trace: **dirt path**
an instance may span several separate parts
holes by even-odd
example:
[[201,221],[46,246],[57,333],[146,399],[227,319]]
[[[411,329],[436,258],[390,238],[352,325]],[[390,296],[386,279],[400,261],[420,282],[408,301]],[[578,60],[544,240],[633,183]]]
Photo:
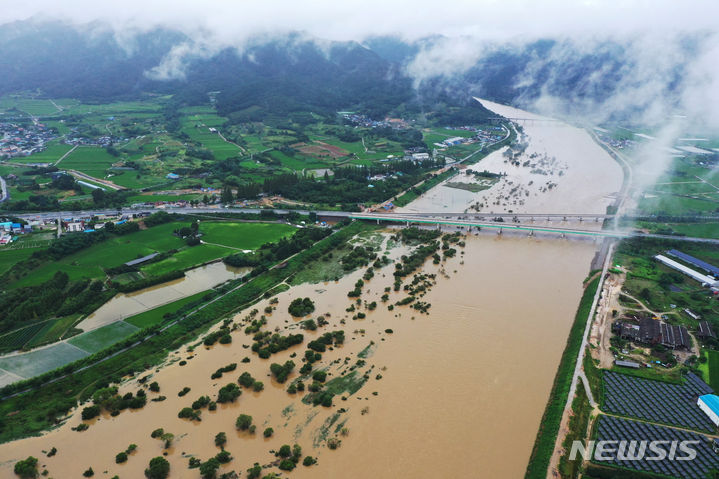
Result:
[[[619,295],[624,296],[634,301],[639,305],[641,310],[651,313],[653,316],[660,317],[663,315],[674,314],[674,312],[672,311],[660,312],[654,311],[648,308],[642,301],[635,297],[623,291]],[[637,309],[635,308],[623,308],[626,309]]]
[[74,145],[71,149],[58,159],[53,165],[53,166],[57,166],[60,162],[78,148],[78,145]]
[[92,181],[107,187],[114,190],[124,190],[125,188],[114,183],[108,180],[100,179],[91,176],[81,172],[74,170],[67,170],[67,172],[78,179]]
[[242,153],[246,154],[247,152],[245,149],[238,144],[229,140],[225,138],[219,130],[217,130],[217,133],[220,138],[224,141],[238,148]]
[[611,335],[611,324],[614,316],[612,311],[617,310],[617,316],[620,316],[626,309],[619,304],[618,298],[621,293],[621,289],[625,279],[625,274],[618,275],[613,273],[605,282],[602,294],[603,298],[594,324],[592,330],[590,342],[594,347],[592,350],[592,357],[599,360],[601,368],[609,368],[613,365],[614,355],[610,349],[611,345],[610,341]]
[[49,100],[52,104],[58,111],[58,112],[62,112],[64,109],[64,108],[58,105],[54,100],[51,99]]
[[577,383],[581,381],[590,401],[594,402],[592,394],[585,376],[583,378],[583,362],[589,342],[589,338],[595,315],[600,307],[600,303],[605,299],[603,294],[605,289],[602,279],[607,277],[607,272],[613,256],[614,244],[612,244],[609,249],[601,274],[600,283],[596,292],[587,318],[582,340],[577,357],[571,384],[567,397],[563,413],[559,431],[556,438],[553,452],[548,466],[547,477],[557,477],[559,461],[564,451],[562,446],[568,431],[568,425],[572,412],[571,408],[575,395]]

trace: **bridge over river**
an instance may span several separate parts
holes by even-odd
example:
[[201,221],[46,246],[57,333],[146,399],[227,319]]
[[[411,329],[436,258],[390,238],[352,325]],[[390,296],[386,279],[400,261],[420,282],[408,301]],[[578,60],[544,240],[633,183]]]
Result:
[[[378,223],[385,222],[409,225],[415,224],[424,225],[473,227],[496,229],[497,233],[523,231],[530,235],[537,233],[555,233],[563,237],[570,235],[601,238],[619,238],[641,237],[719,244],[719,239],[655,234],[628,230],[604,230],[595,228],[545,225],[537,225],[518,222],[509,223],[502,221],[485,221],[481,219],[447,219],[443,217],[431,217],[423,215],[401,214],[374,214],[359,213],[348,215],[352,219],[376,221]],[[598,218],[612,217],[610,215],[594,215]],[[546,217],[546,215],[535,215],[539,218]],[[501,217],[504,215],[489,215],[493,217]]]
[[[604,230],[597,228],[604,220],[614,218],[613,214],[571,213],[460,213],[362,213],[327,210],[323,211],[299,209],[300,210],[206,207],[179,207],[163,209],[142,208],[100,209],[96,210],[29,213],[20,213],[15,216],[28,220],[43,220],[63,218],[89,218],[93,216],[119,214],[123,215],[150,214],[157,211],[184,214],[203,214],[252,213],[258,214],[264,211],[271,211],[279,216],[294,212],[301,214],[315,213],[321,218],[327,220],[348,218],[381,222],[412,224],[427,224],[452,226],[492,228],[500,232],[512,230],[517,231],[525,231],[529,234],[540,233],[557,233],[561,235],[573,235],[612,238],[646,237],[719,244],[719,239],[653,234],[629,230]],[[717,220],[718,216],[690,216],[683,219],[697,221]],[[631,216],[622,215],[621,218],[630,220],[652,218],[645,216]],[[575,227],[566,223],[580,223]],[[550,224],[553,222],[565,224]]]

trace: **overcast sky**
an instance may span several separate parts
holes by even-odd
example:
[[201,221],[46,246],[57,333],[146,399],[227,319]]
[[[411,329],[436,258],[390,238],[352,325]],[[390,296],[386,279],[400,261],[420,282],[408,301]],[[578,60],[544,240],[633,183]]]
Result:
[[716,30],[719,23],[719,0],[445,0],[439,1],[417,0],[215,0],[211,1],[163,0],[124,0],[120,1],[92,0],[0,0],[0,23],[40,16],[65,20],[80,24],[99,20],[111,23],[117,27],[146,29],[161,26],[179,28],[188,33],[202,31],[223,42],[240,41],[249,35],[300,30],[318,37],[335,40],[360,39],[369,35],[396,34],[412,39],[432,34],[441,34],[449,36],[469,35],[485,39],[502,40],[518,36],[526,37],[624,34],[642,32],[668,32],[704,29]]

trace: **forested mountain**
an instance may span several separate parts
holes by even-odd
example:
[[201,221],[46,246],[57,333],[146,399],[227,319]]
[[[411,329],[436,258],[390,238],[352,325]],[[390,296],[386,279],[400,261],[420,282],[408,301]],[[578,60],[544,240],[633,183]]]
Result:
[[[356,42],[316,42],[297,35],[287,35],[252,44],[244,49],[227,48],[207,53],[190,54],[182,60],[185,64],[180,78],[158,79],[158,75],[148,74],[173,52],[173,47],[186,46],[191,50],[196,46],[191,39],[179,32],[160,30],[134,35],[120,41],[111,30],[100,25],[89,25],[81,29],[56,22],[48,23],[25,21],[0,26],[0,71],[4,72],[0,86],[0,95],[21,91],[36,91],[42,96],[54,98],[72,97],[85,101],[103,102],[121,99],[139,98],[146,93],[174,94],[181,102],[191,104],[208,103],[208,92],[219,92],[216,97],[218,112],[226,117],[235,114],[236,120],[259,119],[269,114],[282,115],[295,111],[312,111],[325,115],[344,109],[356,110],[373,117],[383,117],[400,106],[415,111],[431,110],[435,105],[463,106],[469,103],[467,96],[425,93],[419,96],[402,67],[401,59],[389,59]],[[489,113],[473,104],[471,115],[482,117]],[[411,52],[413,47],[405,45],[405,52]]]
[[[442,52],[443,37],[433,36],[410,42],[392,37],[374,37],[358,42],[329,42],[297,34],[280,35],[248,41],[242,48],[209,46],[177,31],[155,30],[138,34],[124,33],[119,36],[108,27],[98,24],[72,27],[59,22],[42,22],[31,20],[0,25],[0,72],[0,95],[20,91],[37,91],[46,97],[69,97],[98,102],[139,97],[147,93],[173,94],[182,103],[196,104],[207,103],[209,92],[217,92],[217,112],[236,121],[261,119],[269,115],[285,115],[294,111],[311,111],[325,115],[341,110],[354,110],[375,118],[398,112],[440,112],[449,107],[470,106],[472,94],[503,102],[527,105],[542,95],[559,95],[578,100],[599,100],[623,88],[634,65],[631,44],[606,41],[580,47],[568,41],[542,40],[526,43],[500,44],[487,48],[474,64],[457,71],[443,68],[443,61],[455,55],[451,50]],[[418,81],[410,74],[424,56],[434,58],[436,71]],[[180,75],[168,75],[163,70],[180,48],[187,52],[177,60]],[[488,115],[484,108],[473,108],[453,119],[470,121]],[[676,71],[667,83],[669,95],[673,84],[681,80],[681,71]],[[691,42],[687,42],[687,54],[691,55]]]

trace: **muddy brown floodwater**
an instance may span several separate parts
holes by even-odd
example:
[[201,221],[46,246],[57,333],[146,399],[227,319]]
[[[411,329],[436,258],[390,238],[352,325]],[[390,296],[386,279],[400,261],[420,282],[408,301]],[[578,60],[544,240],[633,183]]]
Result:
[[248,273],[251,268],[238,268],[228,266],[221,262],[216,262],[188,270],[183,278],[160,284],[127,294],[123,293],[118,294],[79,323],[76,327],[85,331],[92,330],[168,303],[209,289],[228,280],[235,279]]
[[[386,307],[408,296],[405,291],[389,292],[389,303],[380,299],[386,287],[392,287],[394,264],[378,269],[362,290],[364,319],[354,319],[347,294],[365,271],[364,267],[332,283],[298,285],[276,296],[276,310],[269,316],[264,331],[299,332],[299,320],[288,315],[287,308],[293,298],[309,296],[316,302],[314,317],[324,315],[329,324],[314,331],[303,331],[305,343],[262,360],[249,349],[253,339],[243,332],[248,311],[240,312],[233,320],[240,325],[231,344],[205,348],[200,341],[191,353],[186,346],[172,353],[160,368],[141,374],[160,384],[160,393],[147,392],[150,399],[166,396],[164,402],[149,402],[143,409],[94,419],[86,432],[71,430],[81,422],[80,413],[72,414],[62,426],[43,435],[0,445],[0,477],[10,477],[14,462],[33,454],[54,478],[76,478],[90,466],[98,477],[142,478],[150,458],[166,453],[171,465],[171,478],[199,478],[198,469],[187,469],[190,455],[205,461],[219,452],[213,440],[218,431],[228,433],[227,449],[234,459],[219,472],[237,471],[242,477],[254,462],[269,466],[263,473],[278,472],[272,451],[284,444],[300,444],[304,454],[318,457],[318,464],[282,474],[294,478],[522,478],[557,369],[596,246],[591,240],[484,235],[466,237],[466,247],[456,246],[457,254],[437,265],[428,260],[421,271],[435,275],[436,282],[421,300],[432,304],[427,315],[405,306]],[[328,371],[328,380],[348,374],[352,368],[369,379],[355,394],[335,395],[332,407],[311,406],[285,390],[297,376],[307,343],[324,333],[344,329],[346,342],[325,352],[316,367]],[[216,399],[219,388],[233,382],[246,370],[265,384],[262,392],[245,391],[235,403],[202,410],[201,422],[178,419],[177,412],[204,394]],[[602,188],[582,189],[588,178],[575,185],[564,182],[552,193],[553,205],[581,205],[583,212],[603,212],[603,195],[616,191],[617,178]],[[286,384],[279,384],[269,376],[269,365],[293,358],[297,366]],[[258,431],[253,435],[235,431],[235,420],[240,413],[251,415]],[[176,436],[172,447],[165,452],[160,440],[150,438],[150,432],[160,427]],[[408,252],[407,246],[392,246],[385,231],[381,248],[392,260]],[[139,445],[126,463],[117,465],[114,457],[132,443]],[[238,368],[213,381],[210,377],[215,370],[233,362]],[[134,377],[121,384],[121,393],[133,392],[142,387]],[[609,169],[619,171],[607,155],[592,158]],[[342,440],[337,450],[328,449],[327,438]],[[266,439],[261,431],[272,426],[275,435]],[[254,305],[262,314],[270,299]],[[54,446],[59,450],[52,458],[43,454]],[[441,186],[443,195],[462,191]],[[192,388],[185,397],[177,396],[182,387]],[[373,310],[366,305],[374,300],[379,305]],[[531,195],[525,208],[531,212]],[[427,197],[439,197],[431,189]]]
[[[347,338],[345,345],[323,354],[322,366],[349,356],[353,364],[359,351],[375,341],[365,369],[372,368],[369,382],[346,402],[336,397],[332,408],[306,406],[268,376],[269,363],[286,361],[294,351],[301,357],[305,347],[299,346],[262,360],[242,346],[252,342],[242,331],[233,332],[233,342],[228,346],[198,347],[185,367],[176,362],[191,355],[184,350],[175,353],[151,380],[160,382],[161,393],[148,393],[151,398],[166,394],[165,402],[150,402],[140,411],[125,411],[115,418],[104,416],[83,433],[70,430],[81,421],[77,413],[63,426],[43,436],[0,445],[1,471],[9,472],[15,461],[34,454],[55,478],[78,477],[91,465],[99,477],[140,478],[150,458],[163,453],[161,441],[150,438],[150,432],[160,426],[177,437],[167,456],[172,465],[172,477],[200,477],[196,469],[188,470],[186,452],[205,460],[218,452],[212,440],[219,431],[228,432],[228,449],[236,459],[221,469],[243,471],[256,461],[265,464],[275,459],[268,451],[296,441],[307,454],[319,457],[319,465],[290,472],[291,477],[520,477],[524,471],[558,363],[595,247],[591,242],[500,237],[469,236],[465,252],[437,267],[429,261],[424,270],[436,274],[442,266],[450,278],[441,277],[424,299],[433,305],[426,316],[403,305],[391,312],[379,301],[385,286],[391,285],[393,265],[382,268],[365,286],[362,299],[380,303],[364,320],[353,320],[345,310],[351,304],[346,295],[363,271],[353,273],[334,284],[302,285],[279,295],[278,309],[268,317],[267,330],[297,326],[286,310],[290,300],[299,296],[311,296],[316,301],[316,314],[329,312],[329,324],[315,332],[305,331],[305,343],[323,332],[344,328]],[[261,393],[244,392],[235,404],[202,413],[201,423],[178,419],[177,412],[202,395],[216,396],[218,388],[235,380],[245,370],[266,384]],[[340,423],[350,430],[338,450],[330,451],[322,439],[321,428],[342,406],[348,410],[329,428],[332,437]],[[254,436],[234,431],[234,420],[241,412],[252,415],[259,431]],[[123,466],[114,463],[114,456],[132,442],[140,447]],[[210,380],[213,371],[235,361],[239,367],[219,380]],[[123,385],[122,392],[138,390],[135,379]],[[276,431],[272,438],[264,439],[260,431],[269,426]],[[57,446],[57,455],[48,459],[41,453]],[[336,363],[328,368],[333,378],[342,367]],[[192,389],[184,398],[176,394],[186,385]],[[407,293],[390,292],[392,303]],[[256,306],[261,311],[269,304],[265,300]],[[240,363],[246,355],[252,358],[249,364]]]
[[425,193],[408,205],[397,210],[403,212],[462,212],[471,207],[480,212],[549,213],[605,213],[606,207],[612,203],[621,188],[622,180],[622,169],[592,138],[588,132],[583,129],[517,109],[481,99],[483,106],[505,117],[528,119],[521,123],[528,142],[527,150],[517,158],[518,165],[511,165],[504,156],[505,148],[494,152],[468,168],[475,171],[487,171],[506,175],[489,189],[474,193],[444,186],[448,182],[473,182],[469,176],[461,173]]

